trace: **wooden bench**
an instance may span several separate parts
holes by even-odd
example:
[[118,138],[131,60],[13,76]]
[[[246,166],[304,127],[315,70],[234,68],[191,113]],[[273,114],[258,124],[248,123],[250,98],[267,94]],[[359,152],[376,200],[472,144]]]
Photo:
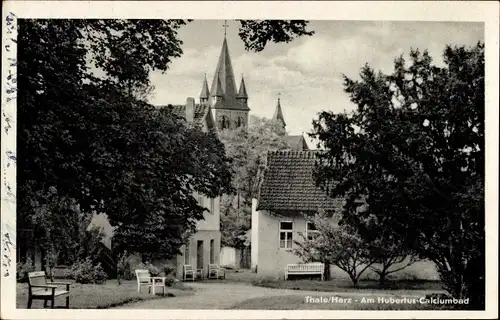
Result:
[[[54,308],[55,304],[55,297],[62,296],[66,296],[66,308],[69,308],[69,292],[71,283],[67,282],[48,282],[45,271],[29,272],[28,275],[29,292],[28,303],[28,309],[30,309],[32,305],[32,300],[44,300],[44,308],[48,307],[47,306],[47,301],[51,300],[51,308]],[[58,285],[65,285],[67,290],[58,290]]]
[[319,275],[321,276],[321,280],[323,280],[324,264],[322,263],[307,263],[303,264],[288,264],[285,268],[285,280],[288,280],[289,275]]

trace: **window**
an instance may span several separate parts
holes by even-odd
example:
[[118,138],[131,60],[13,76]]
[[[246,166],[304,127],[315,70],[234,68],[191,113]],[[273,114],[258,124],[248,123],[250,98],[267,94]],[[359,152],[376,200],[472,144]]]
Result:
[[200,206],[203,206],[203,197],[200,193],[196,193],[195,196],[195,198]]
[[215,198],[211,198],[210,201],[210,213],[213,214],[215,213]]
[[285,249],[290,250],[292,249],[293,229],[293,222],[285,221],[287,222],[280,222],[280,231],[279,237],[280,235],[280,241],[279,245],[280,249]]
[[245,126],[245,122],[243,118],[243,116],[242,118],[241,116],[237,118],[236,125],[239,129],[239,127],[243,127]]
[[318,235],[319,231],[317,230],[315,224],[311,222],[307,222],[306,225],[306,236],[308,240],[312,240]]
[[185,265],[189,265],[190,263],[190,250],[189,245],[191,244],[187,243],[185,246],[184,255],[184,263]]
[[230,122],[228,117],[223,115],[219,117],[218,124],[220,130],[230,129],[229,128],[230,126]]
[[215,258],[214,243],[214,239],[211,239],[210,242],[210,264],[214,264]]

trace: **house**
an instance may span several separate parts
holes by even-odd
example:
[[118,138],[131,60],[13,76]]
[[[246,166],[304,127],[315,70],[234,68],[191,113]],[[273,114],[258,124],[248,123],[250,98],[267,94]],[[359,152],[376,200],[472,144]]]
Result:
[[[267,167],[260,190],[259,198],[252,201],[252,210],[251,261],[252,269],[257,270],[258,275],[265,277],[283,279],[285,266],[289,264],[300,263],[301,259],[292,252],[296,246],[294,242],[303,239],[301,234],[307,237],[316,231],[314,225],[307,219],[307,215],[314,215],[320,208],[326,211],[340,210],[344,204],[344,199],[333,199],[327,196],[325,192],[316,186],[313,176],[313,171],[319,151],[294,151],[290,150],[269,152],[267,158]],[[435,280],[440,279],[433,264],[427,261],[420,261],[393,275],[397,278],[402,278]],[[337,267],[332,266],[331,272],[332,278],[344,278],[348,279],[348,275]],[[378,278],[373,272],[365,272],[364,278]]]

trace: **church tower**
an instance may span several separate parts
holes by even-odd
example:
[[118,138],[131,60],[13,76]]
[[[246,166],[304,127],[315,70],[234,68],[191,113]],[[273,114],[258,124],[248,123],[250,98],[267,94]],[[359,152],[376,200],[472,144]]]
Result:
[[279,96],[278,99],[276,109],[274,115],[272,119],[275,121],[278,121],[282,126],[285,133],[286,130],[286,122],[285,122],[281,106],[280,100]]
[[210,93],[208,87],[207,78],[206,80],[206,75],[205,73],[204,81],[202,86],[202,90],[200,94],[200,104],[207,104],[209,103]]
[[217,66],[213,78],[210,90],[208,88],[208,84],[205,76],[200,97],[200,103],[210,105],[218,130],[231,129],[235,129],[239,127],[246,127],[248,124],[248,115],[250,110],[248,106],[248,95],[243,77],[238,90],[236,84],[235,78],[232,66],[226,38],[224,35],[222,47]]

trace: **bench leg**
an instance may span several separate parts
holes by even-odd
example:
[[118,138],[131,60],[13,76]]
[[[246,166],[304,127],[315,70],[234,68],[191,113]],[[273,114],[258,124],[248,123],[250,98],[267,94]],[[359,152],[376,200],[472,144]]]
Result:
[[69,309],[69,293],[68,296],[66,298],[66,308]]
[[47,301],[45,298],[43,307],[46,308],[47,306],[48,299]]
[[55,302],[55,297],[53,294],[51,302],[51,308],[54,308]]
[[28,303],[27,308],[30,309],[31,309],[32,304],[32,300],[33,300],[31,297],[31,295],[28,300]]

